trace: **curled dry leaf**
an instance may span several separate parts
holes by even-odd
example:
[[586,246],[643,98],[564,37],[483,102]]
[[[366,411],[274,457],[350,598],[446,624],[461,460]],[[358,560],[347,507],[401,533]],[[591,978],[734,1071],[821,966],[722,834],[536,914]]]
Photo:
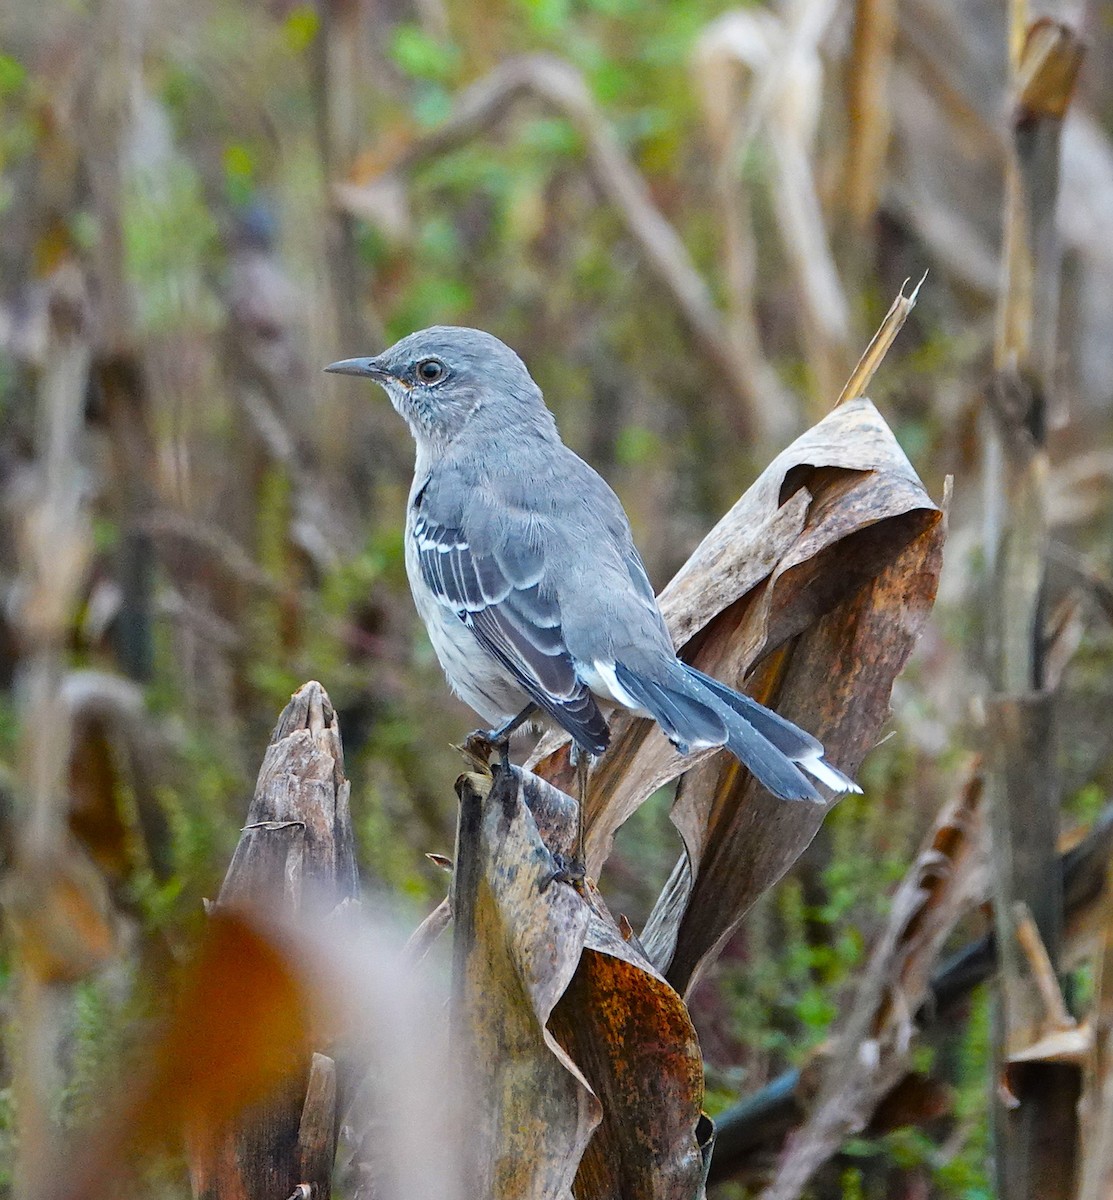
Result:
[[[780,454],[705,539],[660,597],[662,608],[682,657],[725,681],[745,689],[824,740],[830,760],[851,774],[874,743],[888,713],[889,693],[935,597],[943,537],[941,516],[881,416],[868,399],[844,403]],[[825,811],[819,806],[781,803],[759,789],[730,756],[710,750],[683,760],[650,723],[621,714],[612,719],[612,745],[594,772],[588,812],[587,861],[594,875],[609,855],[615,831],[654,790],[688,770],[672,813],[687,849],[642,938],[659,968],[668,965],[672,984],[685,991],[759,894],[776,881],[812,839]],[[548,738],[533,755],[532,768],[561,788],[573,786],[566,739]]]
[[574,978],[554,1010],[550,1028],[584,1073],[602,1105],[602,1120],[586,1150],[576,1179],[577,1200],[627,1197],[648,1200],[692,1200],[701,1195],[711,1149],[706,1135],[711,1123],[700,1117],[703,1091],[702,1060],[694,1027],[684,1002],[632,942],[625,940],[606,910],[596,906],[592,913],[581,959]]

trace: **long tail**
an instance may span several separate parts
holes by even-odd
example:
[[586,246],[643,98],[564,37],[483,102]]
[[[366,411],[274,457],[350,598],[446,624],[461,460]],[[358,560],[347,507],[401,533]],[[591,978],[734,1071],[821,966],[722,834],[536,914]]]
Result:
[[665,679],[653,679],[616,663],[615,679],[638,705],[652,715],[681,754],[712,746],[724,746],[742,762],[766,789],[781,799],[824,802],[806,774],[838,793],[862,791],[857,785],[825,760],[822,743],[795,725],[752,699],[678,660]]

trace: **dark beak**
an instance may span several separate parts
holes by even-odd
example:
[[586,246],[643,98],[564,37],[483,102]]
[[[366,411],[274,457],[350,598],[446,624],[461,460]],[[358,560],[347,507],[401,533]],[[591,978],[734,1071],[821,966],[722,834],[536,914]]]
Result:
[[324,368],[326,372],[370,378],[382,382],[390,378],[390,374],[381,366],[377,358],[353,358],[332,363]]

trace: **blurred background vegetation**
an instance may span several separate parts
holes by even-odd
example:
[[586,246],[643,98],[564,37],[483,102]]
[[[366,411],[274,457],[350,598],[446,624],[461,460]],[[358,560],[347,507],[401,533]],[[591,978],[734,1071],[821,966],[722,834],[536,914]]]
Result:
[[[448,692],[407,593],[400,538],[412,453],[408,434],[379,391],[319,373],[332,359],[369,353],[428,323],[476,324],[511,343],[525,358],[570,442],[623,497],[652,577],[660,587],[778,448],[826,411],[904,279],[931,274],[871,393],[935,498],[954,475],[946,569],[937,612],[895,694],[891,730],[793,874],[766,898],[693,999],[714,1111],[757,1089],[819,1045],[886,911],[887,898],[975,747],[982,691],[980,413],[992,358],[1006,144],[1007,6],[994,0],[795,0],[736,8],[716,0],[320,0],[320,4],[98,0],[36,5],[15,0],[0,11],[0,776],[9,863],[25,836],[48,848],[66,887],[30,903],[62,945],[52,975],[66,1030],[55,1100],[66,1123],[95,1107],[103,1067],[158,1005],[158,975],[177,956],[228,865],[271,724],[298,683],[320,678],[339,710],[366,882],[395,896],[414,921],[444,894],[444,878],[424,852],[451,853],[459,759],[450,748],[476,721]],[[1060,217],[1064,254],[1059,377],[1051,424],[1053,548],[1049,605],[1073,631],[1062,691],[1065,828],[1094,817],[1111,785],[1113,428],[1113,5],[1092,4],[1081,92],[1064,130]],[[856,1141],[816,1186],[815,1196],[987,1196],[986,997],[976,995],[967,1021],[922,1052],[948,1093],[915,1127]],[[602,886],[638,927],[680,848],[660,795],[627,824]],[[0,1076],[9,1082],[18,1033],[7,966],[2,1001],[11,1033]],[[0,1092],[0,1172],[10,1157],[11,1089]],[[54,903],[80,916],[77,948],[54,928]],[[29,894],[17,877],[7,896],[16,915]]]

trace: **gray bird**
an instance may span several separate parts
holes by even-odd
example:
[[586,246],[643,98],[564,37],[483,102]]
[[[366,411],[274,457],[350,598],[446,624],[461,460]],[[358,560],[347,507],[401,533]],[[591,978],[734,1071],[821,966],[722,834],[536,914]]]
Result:
[[600,700],[655,720],[681,754],[724,745],[773,794],[785,800],[822,800],[810,777],[838,793],[861,789],[824,759],[822,743],[784,718],[678,659],[619,499],[599,475],[563,443],[541,393],[519,356],[491,334],[467,328],[434,327],[410,335],[376,357],[350,359],[328,365],[328,372],[367,377],[381,384],[415,436],[416,462],[405,529],[405,560],[412,593],[449,684],[492,728],[484,739],[500,744],[539,708],[570,734],[580,756],[599,756],[608,746],[609,731]]

